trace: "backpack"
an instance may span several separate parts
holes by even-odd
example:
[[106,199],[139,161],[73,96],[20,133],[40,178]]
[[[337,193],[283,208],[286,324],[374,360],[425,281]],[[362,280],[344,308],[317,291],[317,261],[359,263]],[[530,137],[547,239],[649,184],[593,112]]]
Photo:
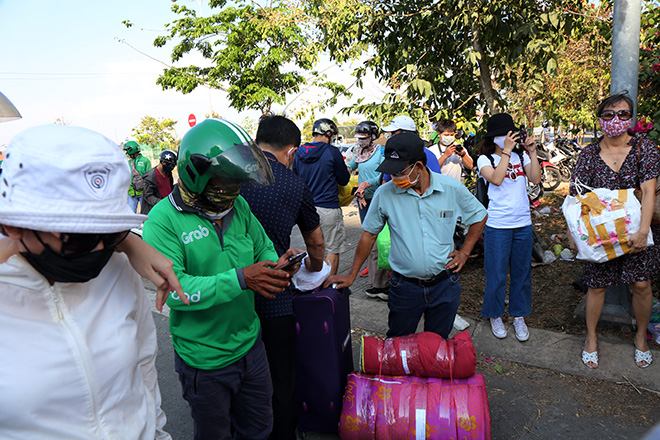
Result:
[[134,164],[134,160],[131,160],[132,178],[132,184],[133,189],[137,192],[143,192],[146,186],[146,182],[143,177],[135,168]]
[[[489,182],[484,178],[479,173],[477,178],[476,189],[476,197],[482,204],[487,210],[489,203],[488,191],[489,187]],[[493,160],[492,155],[489,154],[485,156],[490,160],[493,169],[495,169],[494,158]]]

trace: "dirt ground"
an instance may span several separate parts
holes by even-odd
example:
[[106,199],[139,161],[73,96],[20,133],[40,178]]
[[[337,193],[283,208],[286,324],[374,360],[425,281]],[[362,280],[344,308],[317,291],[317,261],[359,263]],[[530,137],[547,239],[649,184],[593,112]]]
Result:
[[618,383],[570,375],[497,359],[488,359],[478,354],[477,372],[484,375],[488,388],[493,438],[530,439],[640,439],[660,421],[657,409],[660,404],[660,395],[643,390],[639,393],[629,383],[623,382]]
[[[574,310],[584,296],[584,292],[576,289],[572,284],[581,277],[583,264],[580,260],[568,261],[557,259],[553,263],[532,267],[532,313],[526,320],[529,326],[554,331],[564,331],[573,335],[586,335],[586,327],[583,318],[574,318]],[[565,220],[561,211],[561,206],[569,188],[563,183],[556,191],[545,195],[539,199],[539,204],[533,211],[538,212],[546,207],[550,209],[550,213],[546,215],[532,213],[534,227],[545,243],[547,250],[552,244],[552,235],[559,235],[559,243],[565,248],[569,248]],[[474,257],[463,267],[461,280],[462,290],[459,314],[478,320],[482,319],[480,312],[482,307],[485,282],[482,257]],[[633,341],[633,328],[625,327],[599,328],[599,332],[611,334]],[[660,281],[657,277],[654,281],[654,293]]]

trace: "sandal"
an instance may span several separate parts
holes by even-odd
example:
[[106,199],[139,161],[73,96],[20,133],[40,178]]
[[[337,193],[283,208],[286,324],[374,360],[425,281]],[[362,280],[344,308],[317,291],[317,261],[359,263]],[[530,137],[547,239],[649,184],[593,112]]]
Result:
[[[638,350],[636,344],[635,345],[635,357],[634,355],[636,365],[640,368],[647,368],[652,362],[652,354],[650,350],[644,351]],[[646,364],[644,365],[640,365],[641,362],[646,362]]]
[[[583,350],[582,353],[582,361],[588,368],[595,369],[598,367],[598,351],[596,351],[589,353]],[[587,363],[592,363],[596,366],[591,366]]]

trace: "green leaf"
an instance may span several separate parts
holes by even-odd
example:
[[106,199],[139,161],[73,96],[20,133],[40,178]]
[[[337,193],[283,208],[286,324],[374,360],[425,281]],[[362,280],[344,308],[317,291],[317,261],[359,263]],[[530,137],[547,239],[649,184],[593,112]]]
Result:
[[499,374],[503,374],[503,369],[499,364],[495,364],[494,367],[495,371],[499,373]]

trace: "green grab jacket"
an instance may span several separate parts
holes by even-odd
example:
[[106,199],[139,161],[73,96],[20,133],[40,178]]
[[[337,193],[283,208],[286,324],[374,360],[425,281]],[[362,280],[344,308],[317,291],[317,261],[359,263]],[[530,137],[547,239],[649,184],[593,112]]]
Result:
[[131,172],[131,183],[129,187],[128,192],[129,196],[138,196],[142,194],[142,191],[137,191],[132,187],[133,181],[131,163],[132,161],[136,170],[143,176],[151,169],[151,162],[145,157],[140,154],[134,159],[128,158],[128,162],[129,168]]
[[245,199],[238,197],[232,211],[224,217],[222,231],[218,225],[182,203],[177,185],[170,196],[158,202],[150,212],[143,229],[143,239],[172,261],[174,270],[191,305],[185,305],[175,292],[171,292],[166,302],[170,309],[170,330],[174,347],[178,355],[190,366],[204,370],[220,369],[240,359],[252,348],[260,332],[260,323],[254,307],[254,292],[240,285],[238,269],[242,278],[242,268],[266,260],[277,261],[278,255],[260,223],[251,212]]

